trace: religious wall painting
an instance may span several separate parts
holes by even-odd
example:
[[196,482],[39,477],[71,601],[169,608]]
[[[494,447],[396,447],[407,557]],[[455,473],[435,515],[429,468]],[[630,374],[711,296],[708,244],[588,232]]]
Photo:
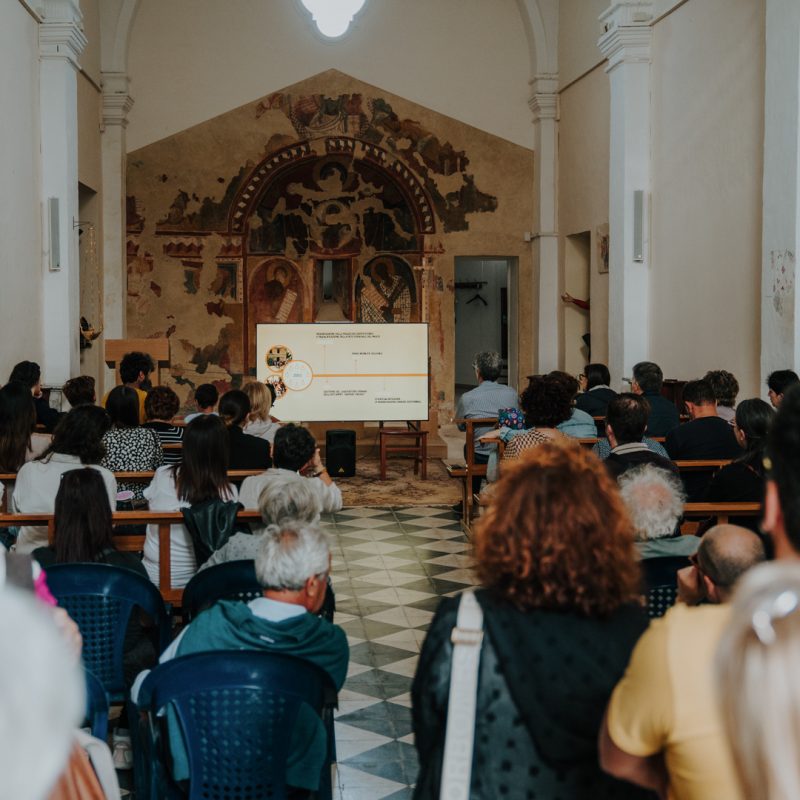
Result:
[[211,292],[217,297],[226,302],[241,302],[242,295],[241,290],[241,262],[216,261],[216,275],[210,287]]
[[304,293],[302,280],[295,264],[287,259],[275,258],[264,262],[254,269],[248,281],[248,318],[251,325],[268,322],[277,322],[282,323],[303,321]]
[[413,273],[407,262],[397,256],[381,255],[368,262],[356,280],[355,286],[356,308],[356,321],[364,323],[386,323],[418,321],[418,309],[416,285]]

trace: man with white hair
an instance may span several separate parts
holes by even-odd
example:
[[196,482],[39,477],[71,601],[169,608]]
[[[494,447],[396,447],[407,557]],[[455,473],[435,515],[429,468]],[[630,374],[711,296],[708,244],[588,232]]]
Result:
[[675,556],[692,556],[697,550],[701,540],[697,536],[679,535],[678,524],[683,512],[684,494],[680,480],[672,474],[652,464],[645,464],[625,472],[619,479],[620,492],[632,519],[638,554],[641,559]]
[[[349,657],[349,650],[344,630],[317,615],[325,599],[330,562],[330,549],[326,534],[314,523],[285,522],[282,526],[270,526],[259,539],[259,549],[255,561],[256,576],[264,589],[263,596],[248,602],[221,600],[197,617],[161,655],[160,663],[179,656],[218,650],[259,650],[295,656],[307,660],[327,673],[338,692],[344,684]],[[292,731],[287,776],[289,785],[299,790],[317,791],[322,767],[327,751],[327,738],[323,723],[310,707],[303,706]],[[176,781],[188,778],[188,762],[177,725],[170,725],[170,744]],[[138,675],[132,690],[134,701],[147,672]]]

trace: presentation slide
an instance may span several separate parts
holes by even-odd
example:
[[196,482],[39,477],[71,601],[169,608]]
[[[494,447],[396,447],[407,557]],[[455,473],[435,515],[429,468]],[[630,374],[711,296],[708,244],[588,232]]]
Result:
[[257,324],[258,379],[275,387],[277,395],[274,415],[283,420],[307,422],[322,421],[416,421],[428,419],[428,323],[361,324],[349,323],[319,323],[287,324]]

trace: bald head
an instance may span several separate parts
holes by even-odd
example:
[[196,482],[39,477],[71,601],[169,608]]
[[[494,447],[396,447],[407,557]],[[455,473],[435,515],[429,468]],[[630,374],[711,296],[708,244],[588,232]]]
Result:
[[714,584],[718,601],[723,602],[728,599],[738,578],[751,567],[765,560],[764,546],[760,538],[750,530],[736,525],[726,524],[715,526],[705,533],[701,541],[697,554],[698,565],[703,574]]

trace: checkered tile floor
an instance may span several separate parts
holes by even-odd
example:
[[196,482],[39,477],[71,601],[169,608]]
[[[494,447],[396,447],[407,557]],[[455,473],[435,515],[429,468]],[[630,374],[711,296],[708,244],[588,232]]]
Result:
[[348,508],[328,518],[324,523],[333,537],[333,579],[337,603],[336,621],[347,633],[351,647],[348,678],[340,695],[335,727],[338,760],[335,800],[405,800],[410,797],[418,769],[411,725],[410,688],[422,640],[441,596],[454,594],[475,583],[468,545],[455,514],[446,507]]

